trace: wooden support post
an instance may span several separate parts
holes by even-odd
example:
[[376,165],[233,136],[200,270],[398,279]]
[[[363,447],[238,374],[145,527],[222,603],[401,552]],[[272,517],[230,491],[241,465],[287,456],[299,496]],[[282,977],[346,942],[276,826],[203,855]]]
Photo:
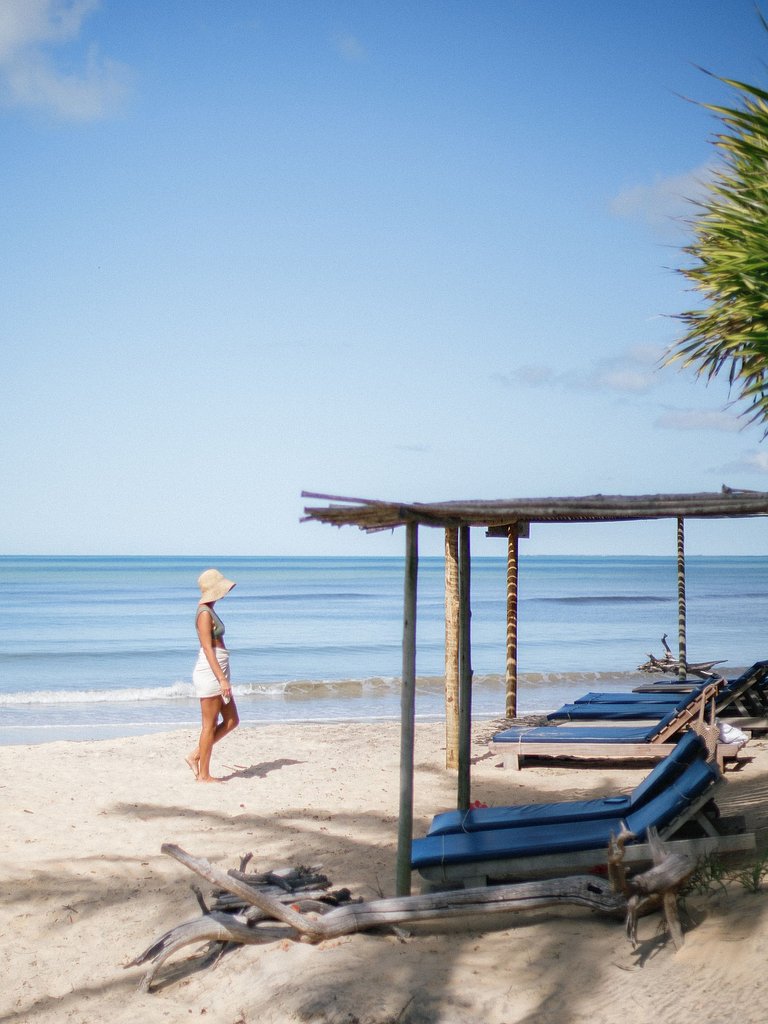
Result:
[[401,896],[409,895],[411,890],[411,851],[413,836],[414,731],[415,722],[417,581],[418,573],[418,525],[409,522],[406,527],[406,548],[404,594],[402,660],[400,783],[400,797],[396,878],[396,895]]
[[457,808],[464,811],[469,807],[470,797],[471,714],[472,680],[471,655],[470,551],[469,527],[463,525],[459,530],[459,738]]
[[517,668],[518,604],[519,536],[518,523],[513,523],[508,529],[506,616],[506,691],[505,712],[506,718],[515,718],[517,714]]
[[678,594],[678,626],[679,642],[678,675],[680,680],[685,680],[687,676],[686,623],[686,591],[685,566],[684,517],[678,517],[677,522],[677,572]]
[[458,528],[446,528],[445,533],[445,743],[446,747],[445,764],[447,769],[456,769],[458,765],[459,721],[459,582],[458,559]]

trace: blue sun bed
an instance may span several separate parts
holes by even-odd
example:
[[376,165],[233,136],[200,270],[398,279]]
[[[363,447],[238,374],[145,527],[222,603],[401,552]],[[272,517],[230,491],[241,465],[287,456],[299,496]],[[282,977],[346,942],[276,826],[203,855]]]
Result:
[[547,715],[549,721],[619,721],[624,720],[657,721],[677,711],[685,709],[696,699],[697,694],[690,694],[671,702],[632,701],[614,702],[596,701],[592,703],[573,703],[564,705]]
[[677,709],[672,709],[660,718],[646,725],[632,726],[612,726],[599,723],[582,727],[552,726],[513,727],[502,731],[494,735],[493,740],[495,744],[533,745],[542,742],[548,744],[583,743],[609,743],[617,745],[643,743],[650,744],[661,734],[665,726],[673,723],[677,715]]
[[685,694],[661,692],[648,693],[648,692],[637,693],[633,691],[621,692],[589,692],[577,698],[572,703],[579,705],[608,704],[630,703],[635,704],[666,704],[671,707],[679,703],[684,699],[698,694],[706,683],[686,692]]
[[669,755],[662,760],[630,794],[582,800],[479,808],[472,808],[468,810],[443,812],[435,816],[427,832],[427,836],[461,832],[473,832],[491,829],[518,827],[545,823],[553,825],[567,822],[576,823],[628,814],[638,809],[674,783],[694,760],[707,760],[707,750],[700,737],[694,731],[685,734]]
[[412,861],[415,868],[435,864],[450,864],[515,855],[526,856],[569,850],[596,849],[603,853],[613,835],[618,835],[624,823],[638,840],[644,839],[649,827],[661,829],[688,807],[694,798],[714,784],[721,775],[715,766],[697,758],[678,779],[676,784],[660,792],[643,807],[626,815],[617,814],[612,817],[576,823],[569,822],[551,823],[545,819],[540,823],[514,828],[441,834],[414,840]]
[[627,829],[633,834],[627,845],[631,862],[649,856],[645,842],[650,828],[656,829],[662,839],[672,838],[687,823],[695,820],[704,835],[703,840],[693,839],[689,843],[699,844],[699,849],[746,849],[754,847],[754,835],[719,836],[716,825],[702,810],[711,800],[714,785],[722,778],[716,765],[697,758],[687,766],[674,783],[657,794],[641,807],[627,814],[578,822],[544,823],[469,832],[441,833],[414,840],[412,847],[412,868],[431,881],[473,884],[483,884],[489,879],[503,879],[579,871],[603,864],[611,840]]
[[[621,703],[628,702],[673,703],[679,700],[684,688],[677,683],[669,681],[659,681],[636,690],[626,691],[590,692],[578,698],[574,703]],[[765,708],[768,697],[768,661],[762,661],[754,664],[737,677],[719,681],[718,699],[730,699],[743,697],[754,699],[761,708]],[[689,685],[684,691],[692,695],[701,692],[712,681],[701,681]]]
[[[682,710],[699,696],[707,686],[715,686],[715,712],[725,717],[740,718],[751,715],[762,715],[768,710],[759,689],[768,673],[768,663],[758,663],[738,677],[731,680],[700,684],[698,688],[682,696],[674,694],[590,693],[548,715],[549,719],[555,721],[587,721],[654,720],[662,717],[672,710]],[[768,723],[761,723],[759,719],[751,721],[751,728],[768,728]]]
[[[713,714],[716,686],[709,684],[682,708],[675,708],[656,721],[637,726],[618,726],[591,722],[580,725],[574,724],[537,727],[516,727],[501,731],[493,737],[492,750],[502,757],[504,766],[519,769],[523,761],[532,757],[560,760],[631,762],[657,762],[672,751],[685,730],[691,727],[706,737],[707,747],[722,769],[726,759],[739,759],[739,745],[718,743],[717,730]],[[705,710],[710,712],[710,722],[705,722]]]

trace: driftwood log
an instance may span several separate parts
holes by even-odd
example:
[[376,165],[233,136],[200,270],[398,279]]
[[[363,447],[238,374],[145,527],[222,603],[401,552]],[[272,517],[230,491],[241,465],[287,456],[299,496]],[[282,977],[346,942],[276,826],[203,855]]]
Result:
[[627,878],[623,857],[624,843],[633,835],[624,829],[613,842],[608,852],[608,876],[614,891],[622,893],[626,900],[625,930],[634,948],[637,944],[637,919],[643,914],[661,905],[668,932],[677,951],[683,946],[683,934],[678,911],[678,892],[681,886],[690,876],[695,868],[695,863],[691,857],[684,854],[667,852],[655,829],[649,829],[648,841],[654,866],[641,874]]
[[628,938],[636,946],[638,917],[661,905],[674,946],[682,946],[682,931],[677,910],[677,890],[695,866],[690,857],[667,853],[657,837],[649,834],[655,866],[641,875],[628,877],[623,862],[624,844],[631,834],[623,831],[613,842],[607,854],[607,877],[586,875],[366,901],[351,901],[348,889],[328,894],[327,879],[302,870],[297,874],[245,875],[243,869],[249,857],[243,859],[240,870],[226,871],[169,843],[160,849],[217,888],[216,906],[209,909],[199,889],[193,887],[204,916],[181,924],[161,936],[125,967],[152,964],[138,987],[147,992],[163,962],[183,947],[204,942],[218,944],[219,953],[229,944],[252,944],[285,939],[316,942],[375,928],[393,928],[418,922],[475,917],[570,904],[625,918]]
[[[665,652],[663,658],[657,658],[651,653],[647,654],[648,661],[638,666],[638,671],[654,674],[661,673],[665,675],[673,675],[677,676],[680,668],[680,661],[673,654],[667,642],[667,633],[660,638]],[[710,662],[696,663],[686,662],[685,668],[688,674],[702,678],[709,678],[715,676],[714,670],[715,666],[723,664],[723,660],[715,660]]]

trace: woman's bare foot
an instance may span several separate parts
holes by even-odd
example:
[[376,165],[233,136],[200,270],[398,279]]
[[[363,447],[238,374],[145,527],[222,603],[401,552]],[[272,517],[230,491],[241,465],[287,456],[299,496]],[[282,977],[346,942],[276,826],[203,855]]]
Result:
[[225,780],[221,778],[211,776],[203,777],[198,774],[197,779],[198,782],[209,783],[223,783]]
[[194,775],[196,780],[199,778],[199,756],[195,757],[192,755],[190,755],[185,758],[185,761]]

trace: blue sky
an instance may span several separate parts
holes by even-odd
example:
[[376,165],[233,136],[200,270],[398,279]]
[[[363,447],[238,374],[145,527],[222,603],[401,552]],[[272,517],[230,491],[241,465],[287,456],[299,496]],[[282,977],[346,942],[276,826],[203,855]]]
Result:
[[[729,91],[696,68],[765,85],[768,42],[751,0],[569,0],[334,1],[330,0],[2,0],[0,7],[0,203],[4,465],[0,528],[5,553],[401,554],[402,538],[299,523],[303,490],[406,500],[717,490],[722,485],[768,490],[768,452],[757,427],[743,427],[729,407],[727,389],[657,365],[691,299],[679,274],[686,216],[714,160],[714,117],[695,103],[727,100]],[[674,523],[536,529],[523,553],[672,553]],[[758,522],[688,524],[691,553],[768,553],[768,525]],[[423,530],[422,551],[440,553],[440,534]],[[498,543],[477,536],[477,554],[501,554]]]

